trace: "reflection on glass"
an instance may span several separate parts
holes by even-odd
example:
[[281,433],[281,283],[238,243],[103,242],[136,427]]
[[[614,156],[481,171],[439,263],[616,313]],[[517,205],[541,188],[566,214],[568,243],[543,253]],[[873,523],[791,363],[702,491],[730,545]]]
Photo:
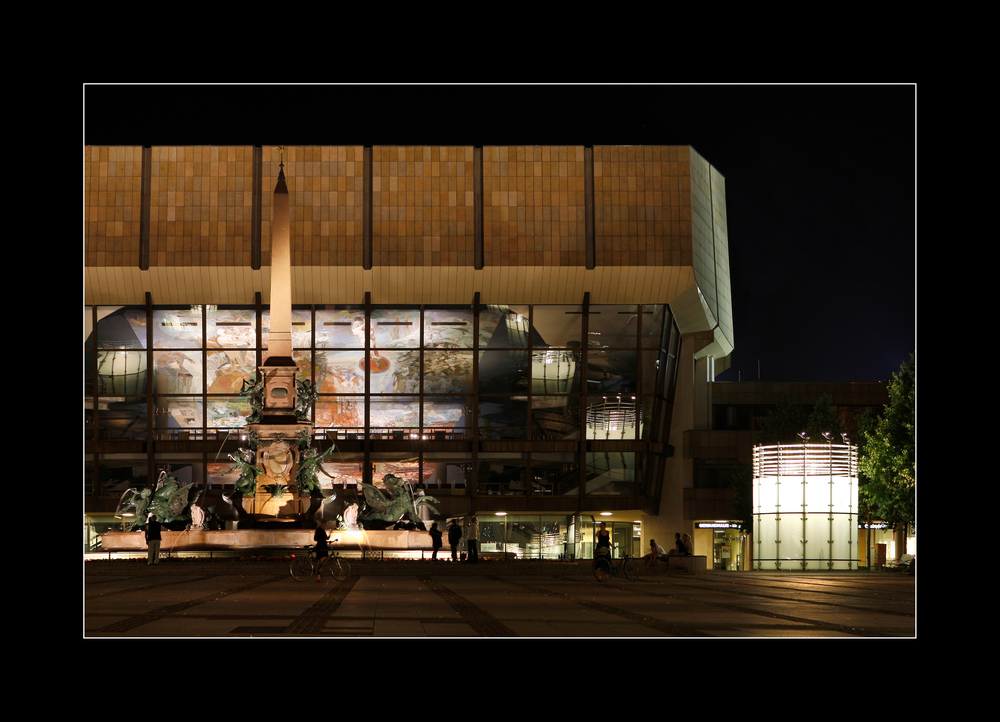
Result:
[[[293,348],[297,349],[301,348],[306,349],[310,348],[312,343],[312,332],[311,311],[304,309],[293,309],[291,323],[292,323],[291,334]],[[270,310],[265,309],[262,313],[262,348],[266,350],[269,346],[270,338]]]
[[572,495],[578,493],[580,481],[580,469],[577,455],[568,453],[533,453],[532,458],[533,494],[545,495]]
[[646,305],[642,306],[642,334],[641,345],[646,348],[654,348],[659,347],[663,333],[665,319],[669,313],[669,307],[665,305],[656,304],[658,305]]
[[145,395],[131,398],[115,398],[105,399],[106,408],[99,408],[97,412],[97,423],[100,429],[100,437],[104,439],[113,439],[117,438],[142,440],[147,438],[147,407]]
[[578,393],[580,386],[580,356],[577,350],[549,349],[533,350],[531,360],[531,384],[533,393]]
[[538,439],[579,439],[580,421],[579,396],[532,396],[532,437]]
[[458,461],[430,461],[425,458],[423,468],[423,480],[426,486],[430,488],[465,488],[468,483],[469,466]]
[[527,422],[527,404],[525,399],[507,396],[481,396],[479,407],[479,434],[482,439],[517,439],[526,438],[528,433]]
[[622,452],[595,452],[586,454],[587,473],[586,494],[591,495],[631,495],[635,493],[635,454]]
[[583,316],[583,307],[578,305],[535,305],[533,309],[532,321],[535,334],[533,341],[534,346],[547,346],[555,348],[579,348],[581,344],[583,328],[582,322]]
[[637,344],[638,320],[638,308],[633,305],[596,305],[590,307],[590,312],[588,318],[588,345],[592,348],[635,348]]
[[636,351],[632,350],[617,350],[589,349],[587,361],[588,369],[588,393],[607,395],[621,393],[633,393],[637,387]]
[[[492,458],[481,456],[477,473],[478,493],[492,495],[525,495],[527,488],[527,461],[523,458],[510,458],[523,456],[516,454],[505,454],[503,458]],[[484,518],[480,517],[481,532]]]
[[629,440],[641,438],[640,420],[635,396],[627,395],[590,397],[587,412],[587,439],[622,440]]
[[528,362],[525,352],[516,350],[491,350],[482,352],[479,367],[480,393],[527,393],[529,373]]

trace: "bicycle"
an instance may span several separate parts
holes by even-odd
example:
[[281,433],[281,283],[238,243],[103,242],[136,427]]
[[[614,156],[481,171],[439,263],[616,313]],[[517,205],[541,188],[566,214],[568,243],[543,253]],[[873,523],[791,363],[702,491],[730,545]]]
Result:
[[[315,547],[311,546],[305,548],[306,554],[292,554],[289,571],[291,576],[298,581],[305,581],[320,572],[319,565],[320,559],[315,556]],[[322,571],[326,571],[338,582],[344,581],[350,574],[351,569],[349,562],[339,556],[338,552],[330,550]]]
[[610,559],[610,549],[607,555],[595,557],[593,567],[594,576],[598,581],[603,582],[621,573],[630,581],[634,581],[638,579],[639,570],[634,558],[626,552],[622,557],[617,560]]

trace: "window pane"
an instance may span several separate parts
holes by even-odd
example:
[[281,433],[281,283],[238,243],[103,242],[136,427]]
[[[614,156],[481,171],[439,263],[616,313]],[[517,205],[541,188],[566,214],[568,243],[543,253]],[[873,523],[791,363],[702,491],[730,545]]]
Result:
[[201,397],[155,397],[154,401],[155,409],[155,427],[157,436],[161,438],[184,438],[181,434],[185,435],[190,439],[190,432],[197,434],[203,424],[203,406]]
[[320,396],[317,400],[315,407],[316,415],[314,425],[318,428],[344,429],[359,433],[363,432],[365,407],[363,396]]
[[427,308],[424,312],[424,348],[461,348],[472,349],[474,341],[474,318],[471,308]]
[[[97,321],[96,347],[103,349],[144,349],[146,345],[146,320],[145,309],[141,307],[124,307],[97,307]],[[89,323],[91,317],[89,307],[86,313],[86,319]]]
[[588,393],[605,395],[633,393],[637,390],[637,375],[636,352],[632,350],[615,350],[589,349],[587,361],[588,365]]
[[178,351],[153,351],[155,374],[155,393],[160,394],[171,394],[200,393],[202,389],[203,377],[203,370],[200,351]]
[[210,307],[207,311],[207,345],[211,348],[255,349],[256,345],[256,316],[254,308],[224,308]]
[[316,384],[320,393],[364,393],[366,389],[366,383],[364,369],[364,351],[335,351],[316,351]]
[[527,393],[529,373],[528,362],[525,352],[514,350],[509,351],[499,350],[491,350],[482,352],[479,364],[480,393]]
[[635,348],[637,344],[638,318],[638,308],[633,305],[599,305],[591,307],[588,319],[588,343],[591,348]]
[[256,354],[255,350],[242,350],[234,349],[223,351],[208,351],[206,355],[207,359],[208,379],[208,393],[238,394],[241,390],[244,382],[251,382],[256,374],[255,368]]
[[106,395],[146,394],[147,364],[145,351],[132,351],[118,350],[116,351],[98,351],[97,356],[97,389],[99,394]]
[[424,406],[423,425],[425,431],[432,431],[436,429],[461,431],[471,426],[471,398],[465,397],[430,396],[424,398]]
[[373,396],[371,400],[370,418],[371,422],[371,434],[377,436],[381,435],[395,438],[399,434],[392,434],[396,430],[406,430],[419,428],[419,402],[418,397],[406,396]]
[[212,398],[207,402],[209,428],[241,428],[246,426],[246,422],[251,412],[249,405],[246,400],[241,397],[230,397],[228,398]]
[[381,349],[402,348],[419,348],[420,340],[420,309],[373,309],[372,314],[375,348]]
[[555,306],[535,305],[533,309],[532,322],[535,333],[534,346],[547,346],[557,348],[579,348],[581,344],[582,332],[582,306],[574,305],[561,305]]
[[586,458],[588,479],[586,489],[587,495],[631,495],[635,493],[635,454],[622,452],[606,452],[602,453],[587,453]]
[[154,309],[153,314],[153,336],[154,348],[202,348],[203,342],[202,312],[201,307],[188,307],[169,309]]
[[536,439],[579,439],[580,416],[579,411],[579,396],[532,396],[532,436]]
[[473,352],[450,349],[427,349],[424,353],[424,368],[423,387],[424,393],[437,393],[456,394],[471,393],[473,389]]
[[580,364],[580,356],[578,351],[574,350],[547,349],[532,352],[531,367],[532,393],[579,393],[582,368]]
[[479,407],[479,432],[482,439],[519,439],[527,437],[527,405],[525,400],[507,396],[481,396]]
[[316,348],[365,348],[365,343],[364,319],[365,315],[364,307],[347,307],[342,308],[316,309]]

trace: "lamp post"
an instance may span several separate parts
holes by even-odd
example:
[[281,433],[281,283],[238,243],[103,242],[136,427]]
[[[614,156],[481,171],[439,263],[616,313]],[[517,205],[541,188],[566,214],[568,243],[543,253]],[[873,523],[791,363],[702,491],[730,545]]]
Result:
[[507,562],[506,544],[507,522],[506,520],[507,512],[496,512],[495,516],[499,516],[503,517],[504,526],[503,547],[504,561]]

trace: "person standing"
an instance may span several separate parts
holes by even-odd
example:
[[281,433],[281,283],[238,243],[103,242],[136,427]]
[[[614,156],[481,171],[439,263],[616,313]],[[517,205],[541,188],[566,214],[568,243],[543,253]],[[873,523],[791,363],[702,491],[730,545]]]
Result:
[[147,565],[154,565],[158,564],[159,552],[161,540],[161,525],[152,513],[148,515],[145,531],[145,538],[148,548]]
[[433,522],[429,531],[432,542],[432,561],[437,561],[437,554],[442,545],[442,533],[438,528],[437,522]]
[[466,526],[466,534],[469,556],[469,562],[474,563],[478,562],[479,526],[477,517],[473,516]]
[[321,522],[314,533],[315,548],[315,552],[317,560],[317,582],[322,582],[322,569],[328,558],[328,535]]
[[605,522],[601,522],[597,535],[596,550],[606,549],[608,554],[610,553],[611,545],[611,539],[610,532],[607,528]]
[[462,530],[457,521],[458,520],[453,519],[449,528],[448,537],[451,550],[451,557],[453,562],[458,560],[458,546],[462,537]]

